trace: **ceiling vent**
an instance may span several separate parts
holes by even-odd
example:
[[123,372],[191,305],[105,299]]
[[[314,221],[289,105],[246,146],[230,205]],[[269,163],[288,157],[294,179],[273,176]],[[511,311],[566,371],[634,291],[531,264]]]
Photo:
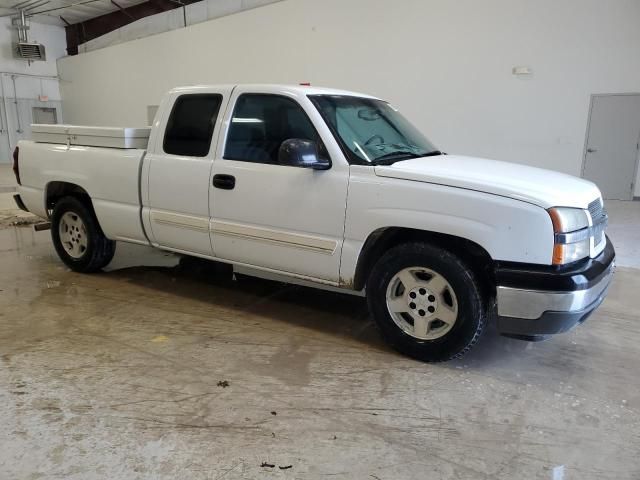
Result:
[[46,55],[45,46],[42,44],[30,42],[18,42],[15,46],[15,53],[16,57],[26,60],[35,61],[46,61]]

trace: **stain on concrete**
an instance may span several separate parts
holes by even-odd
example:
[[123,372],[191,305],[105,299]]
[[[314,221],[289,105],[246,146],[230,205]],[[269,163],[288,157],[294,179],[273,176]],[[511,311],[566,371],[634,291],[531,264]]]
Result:
[[28,214],[25,216],[16,212],[12,212],[8,213],[0,211],[0,228],[17,227],[30,227],[35,224],[44,221],[39,217],[32,215]]
[[[640,338],[640,315],[635,293],[640,287],[637,270],[620,268],[606,302],[584,326],[550,341],[531,345],[499,337],[491,327],[471,355],[447,364],[427,365],[399,356],[381,342],[367,314],[364,299],[258,280],[233,280],[227,268],[196,261],[178,262],[178,258],[142,248],[118,245],[118,256],[108,272],[92,275],[73,274],[56,258],[47,233],[15,228],[0,230],[0,399],[0,460],[5,478],[131,479],[229,479],[284,475],[303,479],[328,478],[549,479],[555,467],[562,466],[565,478],[634,480],[640,477],[637,453],[640,449],[640,401],[635,366]],[[260,468],[265,461],[276,466],[295,466],[290,470]],[[233,388],[217,387],[224,378]],[[167,342],[150,341],[164,335]]]

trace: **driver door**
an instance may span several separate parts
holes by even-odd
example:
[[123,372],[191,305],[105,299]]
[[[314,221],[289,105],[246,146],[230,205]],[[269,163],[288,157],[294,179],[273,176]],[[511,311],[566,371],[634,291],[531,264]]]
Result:
[[[341,252],[343,241],[349,170],[346,161],[339,155],[339,148],[312,104],[306,96],[295,92],[281,93],[265,93],[265,89],[238,86],[234,91],[225,117],[221,140],[213,163],[210,202],[212,243],[215,257],[233,262],[338,284]],[[278,164],[278,150],[283,141],[290,138],[302,138],[318,142],[321,149],[334,160],[330,169],[324,171]]]

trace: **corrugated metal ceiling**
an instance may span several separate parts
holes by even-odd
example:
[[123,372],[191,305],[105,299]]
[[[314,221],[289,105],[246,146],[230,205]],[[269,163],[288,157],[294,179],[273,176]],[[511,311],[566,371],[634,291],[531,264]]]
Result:
[[5,16],[17,13],[17,8],[22,7],[26,8],[31,20],[43,23],[49,23],[63,25],[65,21],[70,24],[74,24],[112,12],[145,2],[147,0],[32,0],[28,1],[20,0],[0,0],[0,15]]

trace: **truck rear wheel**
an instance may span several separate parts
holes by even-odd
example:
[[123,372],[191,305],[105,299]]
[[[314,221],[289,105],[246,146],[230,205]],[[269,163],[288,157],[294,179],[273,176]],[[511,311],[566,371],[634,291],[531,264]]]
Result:
[[446,361],[464,355],[479,339],[486,322],[485,302],[473,271],[455,255],[444,249],[424,243],[407,243],[393,248],[384,254],[374,266],[367,283],[367,299],[370,310],[385,340],[394,348],[404,354],[426,362]]
[[115,242],[110,240],[105,237],[92,210],[76,197],[63,197],[54,207],[51,219],[51,234],[53,243],[59,257],[68,267],[77,272],[88,273],[100,270],[110,262],[115,252]]

